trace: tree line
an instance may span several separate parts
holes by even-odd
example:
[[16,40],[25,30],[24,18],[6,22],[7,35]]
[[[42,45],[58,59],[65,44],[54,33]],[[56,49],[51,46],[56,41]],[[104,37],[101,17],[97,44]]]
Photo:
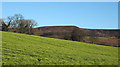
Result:
[[24,19],[24,18],[21,14],[16,14],[13,16],[9,17],[1,22],[2,24],[2,31],[7,31],[14,30],[14,32],[21,33],[30,34],[31,36],[34,32],[33,27],[34,29],[34,25],[35,27],[37,24],[34,20],[30,20]]

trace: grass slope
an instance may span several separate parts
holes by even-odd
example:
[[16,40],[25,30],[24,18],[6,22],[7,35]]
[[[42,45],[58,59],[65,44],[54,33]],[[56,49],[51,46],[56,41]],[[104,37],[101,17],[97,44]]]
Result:
[[23,34],[7,32],[2,32],[2,64],[5,65],[50,65],[48,64],[52,65],[56,64],[61,65],[61,64],[68,65],[87,65],[117,65],[118,63],[118,48],[116,47],[105,46],[99,45],[91,44],[80,42],[64,40],[51,38],[42,37],[38,36]]

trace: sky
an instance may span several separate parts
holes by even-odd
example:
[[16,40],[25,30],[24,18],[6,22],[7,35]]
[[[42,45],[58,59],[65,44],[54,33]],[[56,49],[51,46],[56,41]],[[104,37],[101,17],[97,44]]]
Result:
[[119,2],[120,0],[1,0],[1,2]]
[[116,2],[3,2],[2,5],[2,18],[4,19],[8,17],[9,16],[13,16],[15,14],[22,14],[25,18],[26,19],[32,19],[36,21],[38,25],[37,26],[37,27],[46,26],[77,26],[81,28],[98,29],[118,29],[118,3]]

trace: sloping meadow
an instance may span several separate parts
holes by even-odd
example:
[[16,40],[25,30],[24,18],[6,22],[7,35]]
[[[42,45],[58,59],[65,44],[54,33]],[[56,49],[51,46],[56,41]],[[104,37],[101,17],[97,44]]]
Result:
[[58,39],[43,37],[31,35],[17,33],[7,32],[2,32],[2,64],[5,65],[118,65],[118,47],[105,46],[101,45],[90,44],[81,42],[73,41]]

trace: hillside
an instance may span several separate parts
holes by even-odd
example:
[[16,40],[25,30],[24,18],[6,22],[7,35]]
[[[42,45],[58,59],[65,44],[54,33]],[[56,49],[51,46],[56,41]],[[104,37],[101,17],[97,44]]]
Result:
[[[118,41],[119,39],[120,40],[119,38],[118,40],[119,35],[119,30],[117,29],[90,29],[80,28],[76,26],[46,26],[44,27],[39,27],[34,29],[35,32],[34,35],[42,36],[46,37],[55,38],[62,39],[66,39],[66,35],[67,35],[69,40],[70,40],[70,36],[71,36],[73,30],[76,29],[80,29],[84,31],[86,36],[91,36],[91,32],[93,32],[97,35],[98,39],[100,36],[100,38],[104,37],[108,39],[100,39],[93,42],[96,44],[109,46],[113,46],[116,47],[116,46],[120,46],[120,45],[118,45]],[[92,42],[90,39],[85,38],[84,37],[83,42],[89,43],[93,43]]]
[[[65,33],[63,32],[72,32],[72,30],[74,30],[76,28],[82,29],[88,32],[87,36],[88,34],[89,36],[89,32],[92,31],[96,31],[99,35],[100,36],[112,36],[117,37],[119,33],[120,30],[116,29],[92,29],[80,28],[76,26],[43,26],[45,27],[41,27],[35,28],[35,29],[45,33],[55,32],[59,32],[57,31]],[[45,36],[44,33],[43,35]]]
[[118,63],[118,47],[114,47],[99,45],[91,44],[80,42],[66,40],[50,38],[37,36],[24,34],[8,32],[2,32],[2,64],[5,65],[55,65],[53,64],[62,65],[60,64],[69,65],[103,65],[117,65]]

